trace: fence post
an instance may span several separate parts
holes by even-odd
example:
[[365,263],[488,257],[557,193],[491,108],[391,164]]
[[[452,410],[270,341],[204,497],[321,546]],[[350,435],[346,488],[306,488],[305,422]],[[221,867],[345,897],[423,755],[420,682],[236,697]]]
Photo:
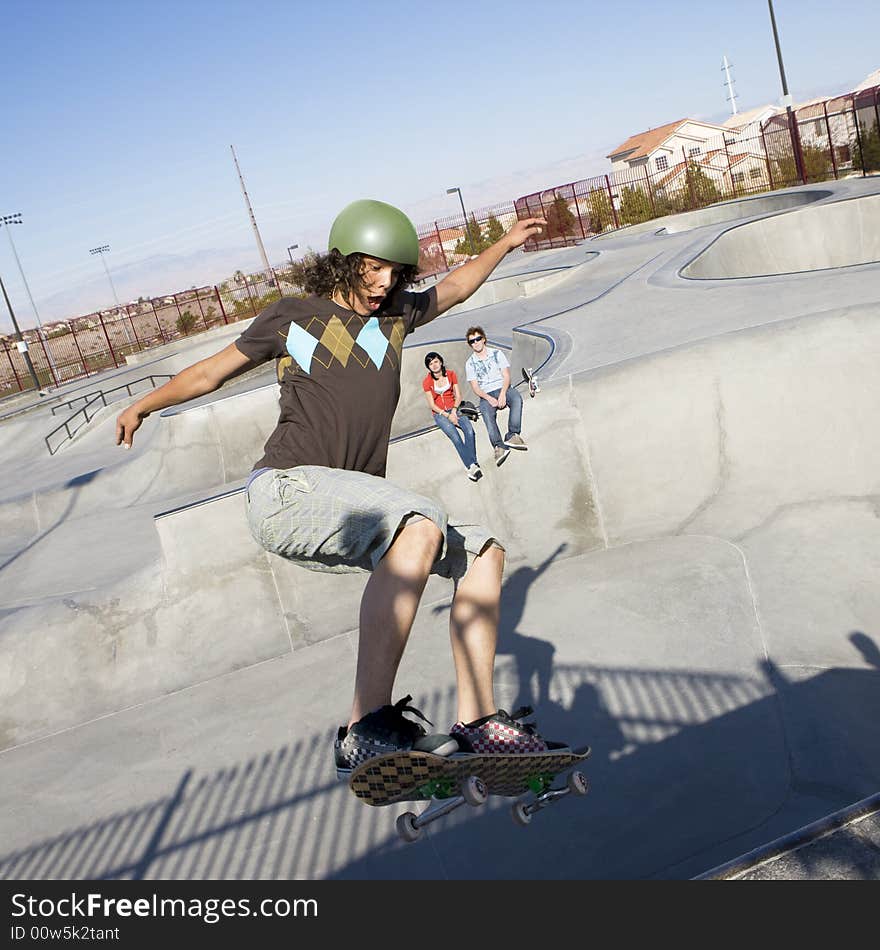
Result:
[[15,368],[14,362],[12,359],[10,349],[8,344],[4,344],[4,351],[9,361],[13,376],[13,377],[20,392],[24,390],[21,381]]
[[808,178],[804,163],[802,150],[800,145],[799,124],[794,110],[789,109],[788,114],[790,132],[796,165],[800,172],[801,184],[808,184]]
[[225,325],[228,325],[228,318],[223,304],[222,297],[221,293],[216,285],[214,285],[214,290],[223,318]]
[[437,221],[435,219],[434,227],[439,249],[443,258],[444,266],[447,272],[449,269],[449,264],[447,259],[445,250],[442,243]]
[[78,354],[80,362],[82,366],[84,375],[88,375],[88,367],[86,361],[79,344],[76,333],[75,328],[71,322],[69,326],[71,332],[70,334],[73,338],[74,344]]
[[60,381],[56,372],[54,362],[47,349],[48,339],[44,339],[45,330],[41,327],[37,327],[37,338],[43,351],[49,373],[56,387]]
[[615,230],[620,228],[619,220],[616,209],[614,205],[613,194],[611,189],[610,182],[607,173],[604,177],[608,194],[615,226]]
[[[201,299],[197,288],[196,292],[196,301],[198,305],[205,329],[209,329],[209,328],[201,302]],[[278,286],[280,293],[280,283],[276,286]]]
[[[171,295],[178,313],[178,319],[181,320],[180,326],[184,325],[183,324],[182,317],[183,316],[178,299],[177,292]],[[188,330],[184,332],[184,336],[188,336]]]
[[116,367],[120,366],[108,334],[107,329],[104,323],[102,315],[98,311],[97,315],[106,339],[111,357]]
[[829,147],[832,164],[835,180],[838,180],[838,173],[836,159],[834,153],[834,147],[827,108],[827,100],[823,102],[823,108],[827,134],[828,135]]
[[651,206],[652,214],[652,218],[657,217],[653,193],[653,189],[647,169],[647,163],[643,166],[647,187],[647,191]]
[[774,185],[772,172],[763,125],[760,126],[762,145],[764,151],[767,168],[770,189],[773,190],[775,186]]
[[572,196],[574,200],[579,225],[582,235],[582,239],[586,240],[586,234],[580,212],[578,198],[573,185],[572,186]]
[[862,144],[857,110],[855,102],[855,95],[853,95],[852,100],[853,117],[856,134],[856,138],[859,150],[860,159],[861,161],[863,178],[867,175],[864,149]]
[[685,168],[686,177],[692,205],[695,209],[698,205],[696,195],[690,172],[690,165],[686,155],[684,146],[682,146],[682,152]]
[[137,335],[137,331],[132,319],[127,305],[126,304],[125,311],[125,316],[128,317],[129,323],[131,326],[135,342],[137,344],[138,352],[142,349],[140,340]]
[[731,187],[734,198],[738,197],[736,186],[733,176],[732,168],[726,135],[722,135],[728,166],[728,172],[731,183]]
[[247,275],[245,275],[245,287],[248,297],[249,303],[254,314],[256,317],[257,311],[253,302],[253,297],[251,293]]

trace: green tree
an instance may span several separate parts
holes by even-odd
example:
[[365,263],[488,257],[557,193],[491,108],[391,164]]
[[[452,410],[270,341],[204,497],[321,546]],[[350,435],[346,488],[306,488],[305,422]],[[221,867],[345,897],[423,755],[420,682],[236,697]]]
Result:
[[562,238],[575,234],[579,230],[576,217],[571,211],[565,198],[557,193],[552,204],[545,212],[545,218],[547,222],[547,237],[551,240]]
[[722,197],[721,193],[714,180],[694,161],[688,161],[685,171],[685,179],[682,189],[690,200],[685,204],[685,208],[694,206],[698,207],[720,201]]
[[622,225],[629,225],[648,220],[655,215],[650,198],[641,187],[627,186],[621,190],[619,220]]
[[179,316],[175,322],[176,329],[183,335],[188,335],[195,325],[196,321],[196,318],[188,308]]
[[469,221],[468,221],[466,234],[457,243],[454,250],[454,254],[465,255],[478,254],[487,248],[491,242],[487,241],[478,222],[472,213]]
[[614,225],[614,218],[610,199],[606,190],[598,188],[590,191],[587,199],[590,221],[590,229],[595,233],[602,233],[605,229]]
[[860,127],[858,136],[854,138],[851,144],[853,168],[866,172],[875,171],[880,171],[880,128],[876,122],[866,130]]
[[490,214],[487,222],[486,231],[486,239],[489,245],[494,244],[504,236],[505,232],[504,227],[494,214]]
[[[804,172],[808,182],[823,181],[833,177],[833,165],[828,150],[814,145],[802,145],[801,150]],[[773,177],[775,187],[780,188],[801,182],[793,152],[789,152],[782,158],[773,161],[774,169]]]

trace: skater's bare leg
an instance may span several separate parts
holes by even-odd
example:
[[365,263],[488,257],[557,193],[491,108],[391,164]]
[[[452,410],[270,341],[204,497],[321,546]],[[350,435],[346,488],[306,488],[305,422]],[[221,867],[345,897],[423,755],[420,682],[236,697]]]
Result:
[[370,577],[361,600],[357,667],[354,698],[349,725],[379,707],[390,703],[393,684],[427,579],[441,546],[442,536],[440,529],[431,521],[425,518],[408,523],[400,532]]
[[473,562],[459,585],[453,601],[450,618],[450,632],[457,679],[458,695],[457,721],[466,723],[494,713],[496,709],[493,686],[493,675],[496,651],[504,552],[491,544]]

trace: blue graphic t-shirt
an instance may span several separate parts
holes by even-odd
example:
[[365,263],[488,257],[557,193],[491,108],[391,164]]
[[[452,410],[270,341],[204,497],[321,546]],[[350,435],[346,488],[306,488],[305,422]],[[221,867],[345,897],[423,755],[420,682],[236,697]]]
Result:
[[486,351],[487,355],[486,359],[480,359],[475,355],[470,356],[466,362],[466,377],[468,381],[476,380],[480,389],[485,393],[489,394],[501,389],[503,382],[502,370],[510,365],[508,360],[504,353],[498,349],[487,347]]
[[421,293],[401,291],[392,294],[378,312],[365,317],[321,297],[282,298],[263,310],[235,342],[238,349],[256,364],[275,358],[280,391],[280,413],[278,425],[265,445],[265,454],[253,468],[290,468],[300,465],[318,465],[384,476],[392,419],[399,399],[401,355],[405,336],[437,316],[436,289]]

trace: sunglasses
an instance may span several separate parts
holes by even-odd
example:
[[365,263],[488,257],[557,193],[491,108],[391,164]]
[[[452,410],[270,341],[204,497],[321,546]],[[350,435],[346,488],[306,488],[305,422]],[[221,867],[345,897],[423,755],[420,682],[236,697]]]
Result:
[[473,345],[474,343],[479,342],[484,340],[484,336],[476,336],[466,340],[469,345]]

